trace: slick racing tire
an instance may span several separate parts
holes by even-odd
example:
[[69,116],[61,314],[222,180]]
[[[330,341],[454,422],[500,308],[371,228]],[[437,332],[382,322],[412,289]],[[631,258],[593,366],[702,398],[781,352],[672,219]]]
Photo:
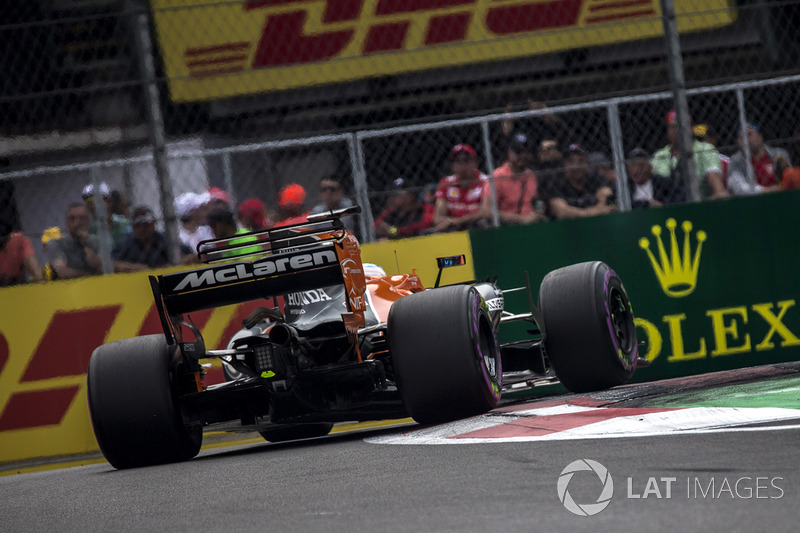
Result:
[[277,426],[258,431],[265,440],[275,443],[296,440],[313,438],[325,436],[329,434],[333,427],[333,423],[309,423],[305,424],[296,424]]
[[391,358],[398,388],[407,411],[417,422],[425,424],[449,421],[484,413],[497,406],[502,388],[502,373],[500,351],[485,300],[473,286],[460,285],[416,293],[397,300],[391,307],[388,319],[388,334]]
[[597,261],[572,265],[550,272],[542,281],[539,294],[539,305],[543,319],[545,334],[545,352],[559,380],[568,390],[579,393],[605,389],[625,383],[633,374],[638,356],[638,344],[632,309],[626,292],[617,274],[607,264]]
[[175,462],[191,459],[199,452],[202,440],[202,427],[198,424],[190,428],[184,425],[176,403],[170,366],[170,349],[163,335],[152,335],[115,341],[97,348],[92,355],[88,370],[88,394],[91,419],[97,441],[103,454],[113,467],[120,469]]

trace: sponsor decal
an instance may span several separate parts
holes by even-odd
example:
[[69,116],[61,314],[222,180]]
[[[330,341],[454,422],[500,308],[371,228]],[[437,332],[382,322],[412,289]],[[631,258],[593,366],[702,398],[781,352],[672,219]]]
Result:
[[504,309],[504,298],[501,296],[487,300],[486,299],[486,304],[490,312],[503,311]]
[[[173,288],[168,290],[171,294],[207,287],[232,283],[254,278],[301,271],[338,262],[336,254],[332,249],[307,253],[298,253],[263,259],[250,263],[239,263],[234,265],[197,270],[189,273],[180,275],[180,279]],[[170,281],[174,278],[179,278],[178,274],[163,279]]]
[[316,289],[312,290],[287,294],[287,304],[291,306],[299,306],[326,301],[330,301],[333,299],[322,289]]
[[[680,313],[661,316],[661,323],[665,325],[666,332],[659,328],[654,321],[639,317],[635,318],[640,340],[645,341],[639,355],[653,362],[661,354],[665,338],[669,339],[672,351],[667,357],[668,362],[682,362],[714,357],[768,351],[777,348],[800,346],[800,338],[787,325],[787,316],[796,303],[794,298],[776,301],[718,307],[704,310],[705,322],[701,317]],[[703,248],[703,244],[710,239],[705,230],[698,230],[693,233],[694,225],[689,220],[681,222],[682,239],[677,235],[678,222],[673,218],[668,218],[663,226],[667,229],[668,243],[664,243],[662,226],[652,225],[651,232],[655,239],[655,253],[651,248],[650,240],[645,237],[639,239],[639,246],[647,256],[661,290],[669,298],[686,298],[694,292],[697,286]],[[704,321],[703,330],[712,332],[710,336],[695,334],[693,338],[686,335],[687,325]]]
[[[240,2],[187,4],[186,0],[155,0],[151,2],[158,40],[174,101],[190,101],[220,98],[445,67],[529,56],[659,36],[663,34],[658,0],[625,2],[594,0],[408,0],[247,0]],[[699,14],[694,0],[674,0],[680,32],[717,28],[732,23],[737,15],[728,0],[708,0]],[[625,31],[620,33],[617,23],[625,21]]]
[[655,274],[662,289],[667,296],[675,298],[686,297],[695,290],[703,242],[707,241],[707,233],[702,230],[697,231],[695,240],[696,248],[692,251],[691,233],[693,226],[692,221],[684,221],[681,225],[684,235],[682,244],[679,248],[676,232],[677,223],[674,218],[668,218],[665,225],[669,233],[669,253],[666,248],[662,238],[662,227],[657,225],[652,226],[651,232],[656,239],[658,255],[658,260],[650,249],[650,242],[646,237],[640,238],[639,245],[647,254]]

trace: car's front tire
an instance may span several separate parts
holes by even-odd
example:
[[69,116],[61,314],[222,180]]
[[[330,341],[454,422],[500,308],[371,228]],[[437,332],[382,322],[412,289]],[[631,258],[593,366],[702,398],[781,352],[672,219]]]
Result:
[[459,285],[412,294],[393,302],[388,319],[388,333],[392,364],[404,405],[412,417],[419,423],[436,423],[468,417],[486,412],[498,405],[502,386],[502,373],[500,353],[496,337],[484,299],[473,286]]
[[171,349],[163,335],[151,335],[121,340],[98,347],[91,357],[87,379],[90,414],[96,438],[102,452],[111,465],[119,469],[182,461],[197,456],[202,442],[202,429],[200,425],[186,426],[176,405],[170,360]]
[[626,292],[619,277],[607,264],[596,261],[572,265],[553,271],[546,275],[540,286],[539,305],[544,322],[546,354],[561,383],[572,392],[586,392],[606,389],[627,382],[634,372],[638,355],[638,344],[633,312]]

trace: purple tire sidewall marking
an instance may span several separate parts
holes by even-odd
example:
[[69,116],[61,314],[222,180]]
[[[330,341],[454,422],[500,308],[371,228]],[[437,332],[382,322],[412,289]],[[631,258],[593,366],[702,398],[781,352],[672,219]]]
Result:
[[611,322],[611,312],[609,306],[609,289],[611,277],[618,277],[612,268],[608,268],[603,281],[603,303],[606,315],[606,321],[610,336],[615,352],[626,371],[629,371],[635,368],[636,360],[638,357],[638,346],[634,345],[631,356],[627,358],[619,354],[624,353],[621,349],[617,341],[617,337],[613,326]]
[[[480,318],[480,307],[482,299],[481,295],[476,290],[474,293],[472,309],[471,309],[473,345],[475,346],[479,364],[482,374],[490,392],[494,398],[499,399],[501,395],[500,390],[499,376],[502,374],[501,357],[495,357],[496,374],[499,379],[493,380],[486,367],[485,361],[480,342],[480,328],[479,324]],[[492,340],[495,341],[494,334],[494,330],[492,327]],[[497,384],[497,391],[492,385]]]

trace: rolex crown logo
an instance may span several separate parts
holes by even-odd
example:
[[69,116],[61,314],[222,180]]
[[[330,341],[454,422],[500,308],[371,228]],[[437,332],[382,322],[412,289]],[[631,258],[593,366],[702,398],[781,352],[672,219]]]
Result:
[[677,298],[686,296],[695,290],[703,242],[708,238],[706,232],[701,230],[696,232],[697,248],[692,255],[690,234],[694,225],[689,221],[684,221],[681,225],[684,234],[682,248],[679,246],[676,234],[677,221],[670,217],[665,224],[669,232],[669,253],[666,248],[662,238],[662,227],[657,225],[652,226],[651,232],[656,239],[658,259],[650,249],[650,241],[645,236],[639,240],[639,245],[647,254],[657,278],[666,295]]

